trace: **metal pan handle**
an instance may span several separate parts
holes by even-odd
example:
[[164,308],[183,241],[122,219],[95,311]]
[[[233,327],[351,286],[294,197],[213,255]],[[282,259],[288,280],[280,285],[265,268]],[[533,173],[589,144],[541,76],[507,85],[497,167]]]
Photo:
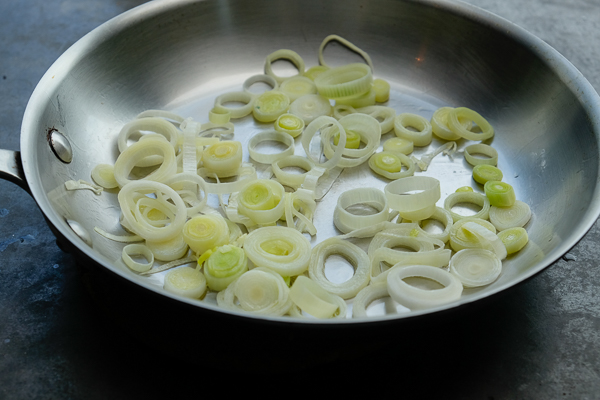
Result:
[[19,151],[15,151],[0,149],[0,179],[7,180],[16,184],[30,194],[31,192],[23,171],[22,163],[20,153]]

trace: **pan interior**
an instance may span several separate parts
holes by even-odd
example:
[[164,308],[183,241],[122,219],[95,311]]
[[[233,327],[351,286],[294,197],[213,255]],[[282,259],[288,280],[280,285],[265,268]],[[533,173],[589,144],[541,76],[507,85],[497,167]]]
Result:
[[[497,133],[490,144],[500,152],[498,164],[520,200],[529,204],[534,215],[526,227],[531,241],[523,251],[505,261],[501,277],[489,287],[466,290],[460,302],[470,302],[505,289],[535,274],[556,260],[584,235],[598,215],[598,99],[592,88],[570,64],[548,46],[508,22],[472,7],[430,2],[377,1],[367,2],[268,1],[180,2],[159,1],[146,4],[103,25],[73,46],[53,65],[37,87],[26,113],[21,137],[24,166],[35,197],[51,223],[92,258],[112,270],[151,289],[161,291],[163,275],[141,278],[117,262],[123,246],[94,233],[95,226],[118,235],[120,211],[115,191],[108,190],[98,196],[89,191],[65,192],[64,181],[81,179],[91,181],[90,172],[98,163],[114,163],[118,155],[116,138],[122,126],[146,109],[165,109],[205,123],[217,94],[241,90],[243,82],[250,76],[262,73],[266,56],[277,49],[292,49],[303,57],[307,67],[318,65],[317,52],[322,39],[335,32],[368,52],[374,64],[374,75],[391,83],[389,106],[400,112],[416,113],[430,119],[436,109],[444,106],[473,108],[489,120]],[[372,186],[381,189],[390,182],[371,173],[367,165],[342,171],[316,209],[317,234],[312,245],[338,233],[331,218],[340,193],[356,187]],[[472,186],[482,191],[471,178],[471,168],[462,158],[462,149],[473,142],[461,140],[455,157],[438,156],[424,174],[440,179],[442,200],[461,186]],[[56,129],[67,137],[73,149],[73,161],[68,165],[55,158],[45,139],[49,129]],[[252,134],[272,128],[270,124],[257,123],[249,116],[235,121],[235,139],[246,145]],[[325,58],[333,66],[362,61],[359,56],[333,43],[325,49]],[[72,233],[65,220],[75,220],[92,235],[92,251]],[[418,158],[444,143],[436,138],[430,146],[414,150]],[[276,69],[283,74],[292,74],[289,66],[277,62]],[[408,314],[394,312],[384,318],[399,318]],[[382,141],[394,136],[393,132],[383,135]],[[256,164],[260,173],[266,167]],[[216,206],[217,198],[208,200]]]

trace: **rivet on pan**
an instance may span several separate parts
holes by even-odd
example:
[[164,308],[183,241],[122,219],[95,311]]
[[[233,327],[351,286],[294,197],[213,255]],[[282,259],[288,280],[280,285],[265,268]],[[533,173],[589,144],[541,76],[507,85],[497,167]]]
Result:
[[88,246],[92,247],[92,240],[91,236],[88,231],[84,228],[83,229],[82,225],[77,222],[73,220],[66,220],[66,221],[75,234],[85,242]]
[[54,128],[49,128],[47,134],[47,139],[50,146],[55,155],[64,163],[69,163],[73,160],[73,155],[72,148],[69,141],[64,135]]

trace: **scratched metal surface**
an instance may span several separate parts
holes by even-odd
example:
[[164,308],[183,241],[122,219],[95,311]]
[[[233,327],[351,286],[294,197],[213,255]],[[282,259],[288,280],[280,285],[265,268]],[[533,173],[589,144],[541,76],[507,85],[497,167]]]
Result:
[[[69,256],[60,251],[32,199],[14,185],[0,181],[0,395],[4,398],[128,398],[148,393],[146,373],[133,372],[135,379],[122,386],[122,373],[142,363],[158,369],[170,360],[149,352],[122,338],[122,333],[105,322],[101,313],[96,311],[80,281],[79,272]],[[598,228],[597,223],[581,242],[566,256],[532,280],[512,290],[481,313],[474,313],[447,330],[445,344],[455,343],[450,349],[425,329],[412,339],[428,347],[420,353],[411,351],[403,355],[413,362],[412,375],[428,371],[429,363],[422,361],[420,355],[433,357],[443,352],[470,362],[457,368],[452,361],[440,360],[440,369],[448,371],[441,379],[449,398],[553,398],[558,397],[593,398],[600,385],[598,377],[598,327],[599,307],[595,297],[600,281],[597,270]],[[116,2],[29,1],[31,7],[18,9],[2,4],[1,50],[4,58],[0,85],[5,101],[0,105],[4,119],[0,131],[0,148],[19,149],[18,131],[25,105],[36,83],[48,67],[71,43],[107,19],[134,6],[137,2]],[[555,3],[538,1],[523,3],[515,2],[472,1],[477,5],[496,13],[524,27],[557,49],[579,68],[596,89],[600,89],[599,50],[586,45],[600,39],[600,28],[593,16],[600,12],[600,4],[582,1]],[[167,382],[179,382],[192,375],[184,368],[164,373],[164,381],[153,388],[155,394],[166,389]],[[480,326],[489,327],[484,338],[473,333]],[[316,366],[323,372],[337,365],[333,364]],[[389,366],[391,360],[382,355],[374,355]],[[411,374],[397,366],[398,373]],[[391,349],[390,354],[398,354],[399,349]],[[409,388],[415,388],[419,378]]]

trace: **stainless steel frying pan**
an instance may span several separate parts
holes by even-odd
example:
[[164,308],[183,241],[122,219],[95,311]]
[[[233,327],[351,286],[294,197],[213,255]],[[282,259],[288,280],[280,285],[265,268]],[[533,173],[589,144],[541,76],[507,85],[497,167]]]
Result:
[[[334,1],[158,1],[133,9],[97,28],[64,53],[41,79],[30,100],[23,119],[20,153],[0,151],[0,174],[31,192],[61,244],[95,275],[104,303],[133,329],[153,329],[164,324],[179,332],[209,325],[224,336],[230,334],[230,323],[254,333],[258,339],[268,332],[300,337],[328,326],[327,335],[339,335],[351,340],[378,326],[393,326],[430,315],[459,310],[526,280],[551,264],[580,240],[599,216],[598,147],[600,128],[600,100],[591,86],[567,60],[539,39],[501,18],[458,2],[440,1],[384,1],[356,2]],[[323,38],[332,33],[345,37],[370,54],[377,76],[392,82],[391,106],[399,112],[415,112],[428,118],[440,106],[466,106],[477,110],[493,124],[497,133],[492,144],[500,153],[499,165],[520,199],[531,205],[534,215],[527,228],[531,242],[523,252],[505,262],[501,279],[486,288],[467,291],[459,302],[417,313],[383,313],[368,320],[317,321],[312,319],[269,318],[225,312],[209,302],[202,303],[172,296],[161,289],[161,277],[142,278],[115,263],[122,247],[93,233],[96,225],[110,231],[118,229],[118,206],[115,193],[64,192],[65,180],[89,179],[92,168],[99,163],[113,163],[117,157],[116,136],[123,125],[145,109],[166,109],[204,122],[216,94],[239,89],[246,78],[262,72],[266,54],[285,47],[300,53],[308,66],[317,65],[317,50]],[[331,220],[333,204],[341,191],[360,185],[383,187],[386,182],[367,173],[368,169],[345,170],[319,208],[317,242],[336,233]],[[437,159],[426,173],[442,180],[442,197],[471,182],[470,170],[460,157]],[[246,141],[252,133],[268,128],[247,118],[235,122],[238,140]],[[331,45],[326,55],[334,65],[359,60],[356,55]],[[122,292],[143,300],[144,306],[123,299]],[[417,156],[431,149],[418,149]]]

